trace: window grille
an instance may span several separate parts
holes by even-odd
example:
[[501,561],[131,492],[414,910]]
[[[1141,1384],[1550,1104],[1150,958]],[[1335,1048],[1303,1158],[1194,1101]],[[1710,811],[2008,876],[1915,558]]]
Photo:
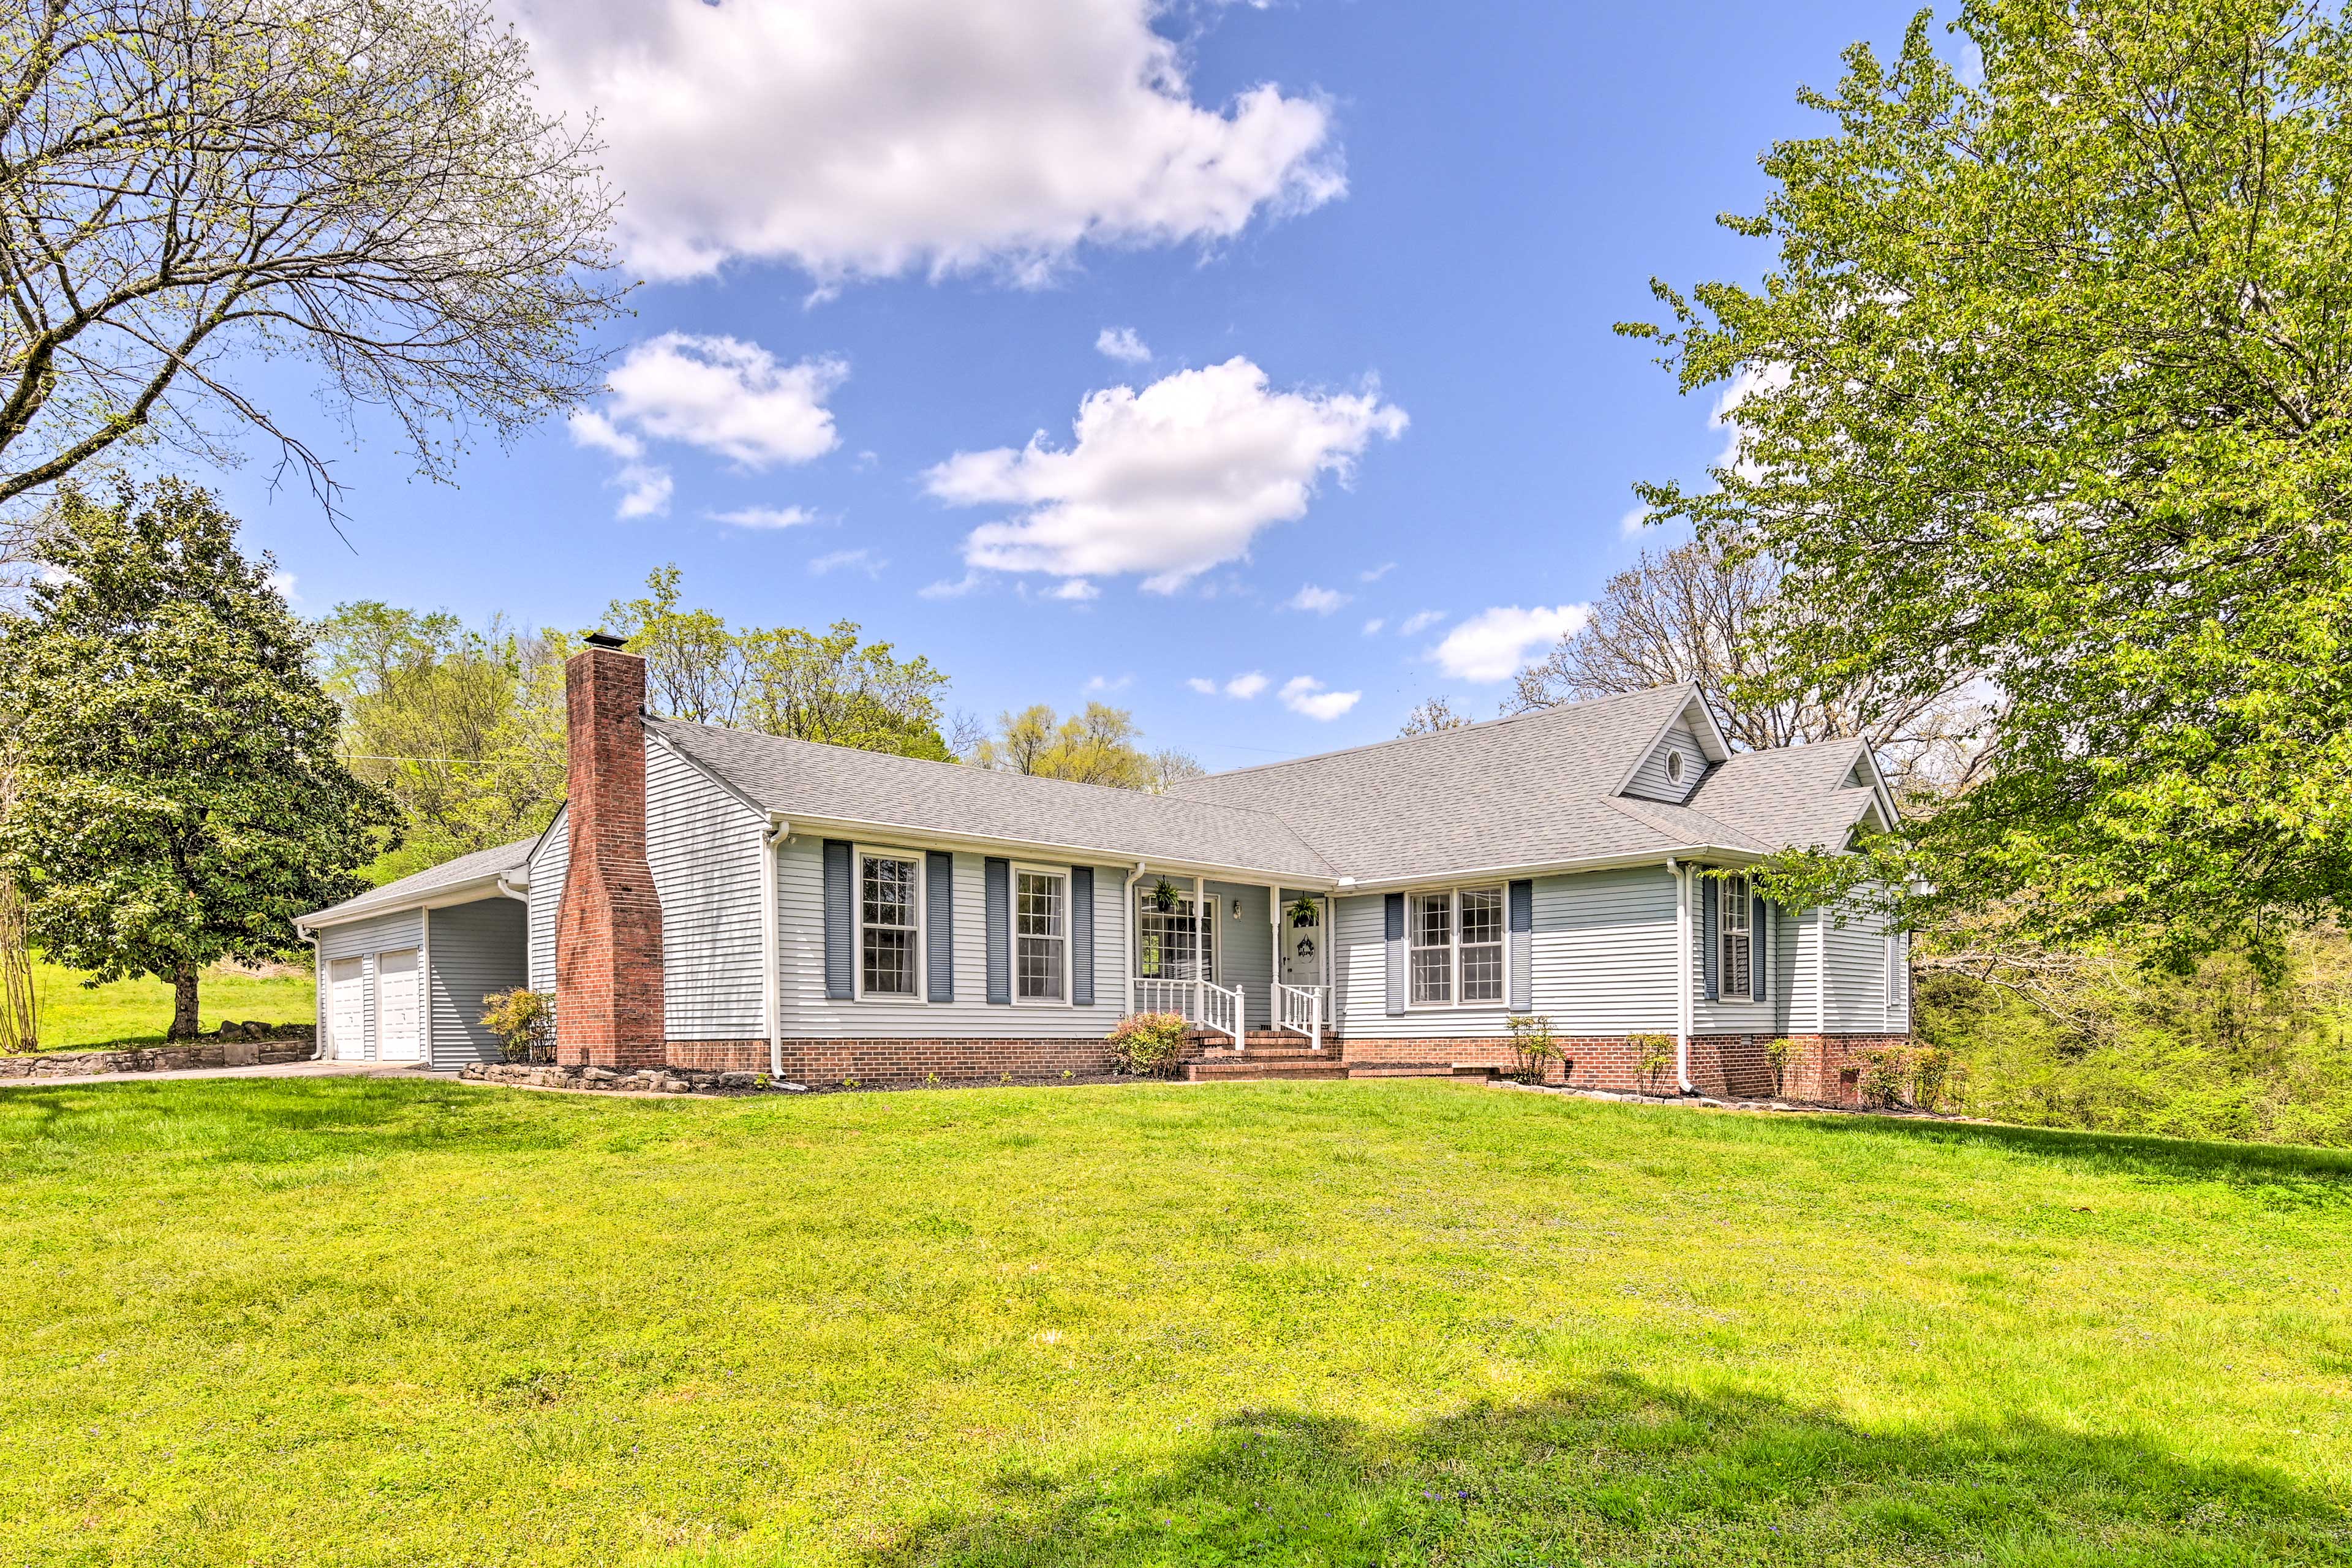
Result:
[[[1204,930],[1196,927],[1193,899],[1189,893],[1177,897],[1173,909],[1163,910],[1151,899],[1149,889],[1139,889],[1138,978],[1189,981],[1215,978],[1215,921],[1206,921]],[[1203,964],[1196,968],[1196,947]]]
[[1452,1002],[1453,895],[1449,893],[1414,895],[1411,928],[1411,953],[1412,1001],[1416,1004],[1444,1004]]
[[1024,870],[1017,872],[1015,889],[1015,939],[1016,999],[1023,1001],[1062,1001],[1066,994],[1066,878],[1058,875]]
[[1750,1000],[1753,996],[1751,910],[1748,880],[1744,875],[1722,878],[1719,889],[1720,995],[1729,999]]
[[870,855],[861,858],[860,897],[861,982],[864,994],[913,997],[917,993],[916,978],[919,913],[918,903],[918,860]]
[[1464,1003],[1501,1002],[1505,995],[1505,922],[1503,889],[1465,889],[1459,894],[1461,986]]

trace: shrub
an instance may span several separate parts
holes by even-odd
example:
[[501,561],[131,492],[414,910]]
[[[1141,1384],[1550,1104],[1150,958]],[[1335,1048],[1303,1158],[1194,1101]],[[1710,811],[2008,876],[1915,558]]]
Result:
[[1549,1062],[1561,1055],[1549,1018],[1542,1015],[1512,1015],[1506,1020],[1516,1058],[1513,1077],[1522,1083],[1544,1082]]
[[1801,1042],[1789,1037],[1778,1037],[1767,1043],[1766,1053],[1771,1074],[1774,1099],[1784,1097],[1786,1076],[1789,1066],[1800,1053]]
[[1133,1014],[1122,1019],[1108,1037],[1116,1070],[1136,1076],[1173,1077],[1180,1068],[1188,1025],[1181,1014],[1162,1012]]
[[1921,1110],[1933,1111],[1939,1110],[1951,1089],[1955,1066],[1951,1054],[1944,1049],[1930,1047],[1915,1050],[1911,1062],[1911,1103]]
[[547,994],[523,987],[483,996],[484,1008],[478,1021],[500,1039],[506,1061],[520,1063],[542,1063],[551,1059],[553,1027],[552,998]]
[[1865,1104],[1883,1109],[1895,1109],[1904,1104],[1912,1076],[1909,1053],[1898,1047],[1873,1049],[1865,1055],[1859,1080],[1859,1092]]
[[1638,1081],[1643,1093],[1653,1094],[1660,1092],[1663,1075],[1674,1062],[1675,1043],[1673,1037],[1662,1035],[1638,1035],[1629,1037],[1628,1045],[1635,1051]]

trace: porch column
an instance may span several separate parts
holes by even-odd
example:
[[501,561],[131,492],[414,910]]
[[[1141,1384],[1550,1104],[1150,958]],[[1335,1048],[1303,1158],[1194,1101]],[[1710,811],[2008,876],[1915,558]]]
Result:
[[1206,932],[1208,929],[1204,877],[1196,876],[1194,879],[1195,938],[1195,981],[1194,1015],[1205,1024],[1205,990],[1207,980],[1208,952]]

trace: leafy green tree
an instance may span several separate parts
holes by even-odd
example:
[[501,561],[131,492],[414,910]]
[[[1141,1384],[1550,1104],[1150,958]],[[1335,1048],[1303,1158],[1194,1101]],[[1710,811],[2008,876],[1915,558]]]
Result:
[[1621,329],[1657,339],[1685,390],[1728,383],[1739,438],[1708,487],[1642,486],[1651,509],[1782,566],[1790,680],[1874,689],[1900,702],[1975,679],[1996,707],[1979,782],[1887,847],[1873,875],[1932,877],[1927,907],[2005,907],[2028,938],[2058,945],[2133,945],[2176,966],[2232,942],[2273,947],[2282,925],[2352,915],[2352,41],[2339,6],[2284,0],[1966,0],[1953,27],[1981,63],[1977,80],[1937,55],[1923,12],[1890,62],[1856,45],[1838,89],[1801,97],[1836,122],[1830,134],[1775,143],[1762,162],[1775,187],[1760,213],[1722,221],[1778,248],[1761,285],[1655,286],[1672,321]]
[[369,859],[397,821],[392,799],[352,775],[337,756],[339,710],[309,667],[310,638],[268,580],[271,560],[247,561],[236,549],[236,524],[205,491],[168,479],[142,490],[122,480],[104,500],[68,488],[56,506],[40,548],[46,576],[32,591],[30,611],[0,627],[7,700],[19,715],[16,807],[0,828],[0,868],[20,879],[29,897],[28,933],[51,959],[105,981],[147,973],[174,986],[173,1039],[197,1032],[199,971],[223,958],[259,961],[299,955],[292,919],[365,889],[353,868]]
[[889,642],[863,642],[857,624],[841,620],[822,633],[798,628],[731,628],[715,612],[685,607],[679,569],[669,564],[647,575],[645,595],[609,604],[605,628],[630,638],[630,649],[648,661],[648,702],[657,712],[691,721],[751,729],[786,737],[933,760],[949,760],[939,700],[950,679],[921,657],[901,660]]
[[330,404],[387,412],[427,474],[447,473],[453,428],[474,423],[507,437],[598,386],[603,359],[583,334],[613,314],[624,286],[604,270],[613,195],[597,172],[593,138],[537,108],[524,42],[479,0],[11,0],[0,8],[0,263],[9,308],[0,310],[0,502],[41,491],[122,443],[164,441],[214,458],[236,454],[234,433],[258,431],[330,500],[336,488],[323,460],[238,371],[289,353],[310,360]]
[[470,628],[447,613],[423,614],[368,600],[341,605],[315,626],[316,659],[329,689],[345,710],[344,758],[356,775],[386,788],[399,803],[406,828],[404,842],[369,868],[371,877],[383,881],[470,851],[527,837],[544,826],[564,796],[566,766],[561,666],[569,646],[562,637],[516,631],[495,617],[485,629]]
[[1140,734],[1130,711],[1091,701],[1080,711],[1063,719],[1049,706],[1041,704],[1000,715],[997,734],[982,739],[966,757],[972,765],[1000,771],[1158,793],[1178,780],[1200,775],[1203,771],[1191,756],[1176,750],[1147,754],[1137,743]]

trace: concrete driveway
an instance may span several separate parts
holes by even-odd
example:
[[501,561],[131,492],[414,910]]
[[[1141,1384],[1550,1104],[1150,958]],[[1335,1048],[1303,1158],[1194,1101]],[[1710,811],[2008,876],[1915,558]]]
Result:
[[419,1064],[404,1062],[382,1063],[362,1061],[310,1060],[284,1064],[135,1072],[0,1079],[0,1093],[13,1089],[71,1087],[87,1084],[220,1079],[278,1079],[345,1076],[414,1077],[431,1076],[455,1079],[453,1074],[435,1074]]

